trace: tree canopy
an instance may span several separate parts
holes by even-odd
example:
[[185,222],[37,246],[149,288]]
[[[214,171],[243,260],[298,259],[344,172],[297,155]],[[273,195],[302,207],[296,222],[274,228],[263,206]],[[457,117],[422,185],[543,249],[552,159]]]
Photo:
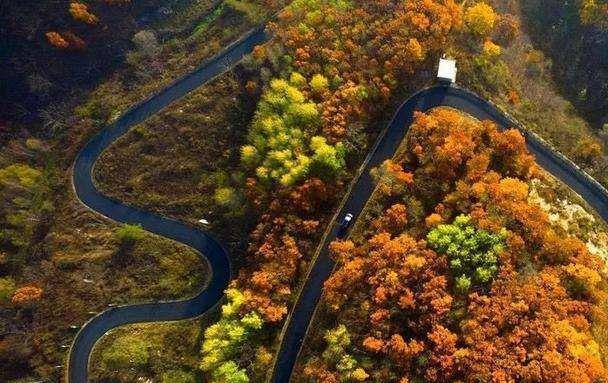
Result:
[[[349,381],[356,366],[361,366],[370,381],[397,382],[493,381],[498,382],[599,382],[608,378],[598,343],[590,329],[606,293],[598,287],[604,281],[603,262],[577,238],[564,233],[562,227],[553,225],[544,211],[529,198],[531,182],[543,177],[528,153],[520,133],[513,130],[499,131],[494,123],[476,121],[454,110],[442,108],[418,114],[397,156],[377,171],[377,192],[364,219],[369,221],[352,240],[340,240],[331,244],[331,252],[339,266],[325,283],[321,323],[332,323],[332,327],[320,331],[314,344],[323,341],[325,351],[309,356],[300,372],[305,381]],[[394,177],[404,169],[411,171],[408,177]]]
[[315,103],[308,101],[298,86],[300,74],[292,74],[290,82],[279,79],[274,79],[260,101],[248,138],[249,145],[243,146],[241,150],[242,161],[247,166],[255,169],[256,176],[263,182],[277,182],[284,186],[290,186],[303,179],[310,173],[326,178],[338,176],[344,167],[344,150],[341,144],[333,146],[327,143],[325,138],[313,135],[319,130],[321,120]]
[[485,285],[490,283],[498,270],[498,261],[499,255],[504,249],[504,239],[506,231],[502,234],[493,234],[486,231],[477,229],[472,225],[470,216],[461,215],[456,218],[452,224],[441,224],[427,234],[427,241],[430,247],[440,253],[448,256],[450,269],[455,278],[455,288],[462,293],[467,293],[471,285]]

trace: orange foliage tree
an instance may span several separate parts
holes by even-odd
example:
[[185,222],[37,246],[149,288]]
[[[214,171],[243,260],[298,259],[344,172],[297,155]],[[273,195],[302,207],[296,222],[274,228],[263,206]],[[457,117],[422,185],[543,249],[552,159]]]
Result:
[[[303,253],[311,251],[314,245],[311,240],[319,235],[319,221],[313,218],[331,201],[334,194],[334,187],[330,187],[318,179],[313,178],[292,189],[286,188],[265,206],[263,201],[258,201],[260,208],[266,209],[267,213],[263,214],[250,237],[251,242],[248,251],[252,266],[241,271],[239,281],[248,299],[245,305],[245,309],[259,312],[268,323],[276,323],[282,320],[287,313],[293,280],[297,273]],[[252,199],[259,197],[255,180],[250,180],[248,189]]]
[[15,291],[11,299],[12,304],[16,306],[23,307],[28,306],[38,301],[42,297],[43,291],[42,289],[34,286],[23,286]]
[[72,2],[70,5],[69,11],[74,19],[85,23],[91,25],[97,24],[99,20],[96,15],[95,15],[88,10],[88,6],[85,4],[77,2]]
[[[406,141],[406,153],[390,162],[392,168],[411,169],[413,182],[401,182],[407,192],[380,199],[386,208],[374,221],[373,229],[361,242],[339,241],[332,244],[332,252],[339,266],[325,284],[323,301],[326,313],[348,329],[355,348],[346,349],[356,358],[372,360],[366,371],[374,381],[403,382],[422,380],[429,382],[461,381],[466,382],[599,382],[607,380],[608,374],[590,330],[596,305],[605,298],[597,288],[603,278],[601,260],[591,254],[580,240],[551,225],[547,216],[539,207],[528,201],[528,181],[542,175],[528,152],[522,135],[514,130],[499,131],[493,123],[475,121],[456,111],[443,108],[417,114]],[[505,235],[505,245],[500,254],[499,271],[489,288],[473,287],[468,295],[451,295],[455,281],[448,266],[450,259],[429,249],[422,238],[440,222],[450,222],[460,214],[469,215],[477,228]],[[311,358],[303,370],[310,378],[323,376],[342,377],[338,365],[319,364],[318,359]],[[410,196],[422,201],[428,215],[426,220],[409,222],[405,217],[408,209],[394,199],[407,200]]]
[[485,381],[507,382],[511,381],[542,382],[592,382],[605,381],[608,376],[600,358],[598,345],[590,334],[590,303],[572,299],[560,281],[559,272],[552,268],[547,268],[535,276],[529,277],[522,283],[515,282],[519,275],[513,270],[505,270],[495,283],[489,296],[472,295],[468,310],[469,318],[462,322],[462,337],[467,347],[467,357],[462,360],[469,376],[474,376]]
[[[445,258],[426,248],[424,241],[416,241],[405,233],[391,239],[390,233],[382,232],[371,237],[367,243],[358,248],[350,241],[332,243],[332,253],[341,266],[325,283],[325,302],[331,311],[353,318],[349,329],[367,329],[357,335],[357,341],[372,355],[388,357],[402,370],[411,372],[401,374],[404,379],[411,373],[424,374],[417,361],[417,357],[432,350],[436,351],[437,358],[430,361],[424,368],[430,375],[442,370],[446,379],[450,376],[445,358],[452,357],[456,350],[438,339],[440,331],[447,332],[441,325],[447,323],[453,298],[448,291],[448,280],[445,275],[447,266]],[[378,380],[389,372],[381,370],[369,373]],[[366,303],[362,305],[352,305],[352,301]]]
[[63,38],[61,34],[55,31],[50,31],[45,34],[45,35],[49,43],[55,47],[61,49],[66,49],[69,47],[69,43]]
[[[337,365],[314,365],[306,370],[322,381],[365,379],[367,373],[374,381],[425,379],[430,382],[466,379],[470,370],[463,360],[472,351],[465,348],[460,325],[469,304],[468,296],[451,297],[452,283],[446,256],[429,250],[422,239],[428,230],[461,214],[469,215],[478,228],[493,232],[506,229],[508,249],[501,256],[500,265],[517,265],[527,262],[539,267],[547,263],[559,268],[581,263],[593,271],[594,263],[577,242],[547,230],[547,215],[526,201],[528,180],[539,175],[534,159],[526,150],[524,139],[516,130],[502,132],[491,122],[475,122],[454,111],[442,110],[417,116],[407,140],[407,153],[401,158],[386,161],[375,173],[385,211],[371,222],[375,233],[365,238],[365,243],[339,242],[332,245],[332,252],[341,265],[325,285],[327,308],[354,331],[352,344],[376,362],[387,358],[391,363],[378,362],[370,372],[359,369],[355,375],[340,375]],[[517,33],[518,26],[509,19],[499,19],[491,7],[479,2],[465,8],[454,0],[371,1],[297,1],[286,7],[270,27],[276,38],[253,52],[253,61],[298,87],[298,98],[308,99],[322,120],[313,129],[302,129],[302,136],[321,135],[329,143],[357,149],[357,136],[361,127],[386,107],[394,88],[417,84],[419,69],[453,47],[455,39],[484,44],[487,55],[498,55],[501,49],[488,38],[501,41]],[[285,316],[293,297],[293,285],[302,275],[333,206],[344,187],[342,178],[318,180],[309,176],[273,188],[259,182],[255,170],[247,169],[246,198],[259,215],[247,249],[247,263],[234,283],[246,296],[242,311],[259,313],[266,323],[277,326]],[[594,278],[581,269],[571,268],[561,274],[582,299],[592,299],[585,286]],[[252,94],[264,90],[265,79],[246,86]],[[283,122],[268,120],[269,132]],[[279,96],[262,105],[284,102]],[[284,153],[272,152],[273,159],[281,160]],[[280,142],[284,137],[268,137]]]
[[415,0],[399,2],[367,2],[359,1],[352,7],[322,2],[295,3],[285,9],[279,16],[279,21],[271,26],[281,45],[287,50],[294,69],[307,78],[320,74],[329,80],[329,91],[316,94],[324,121],[324,130],[330,141],[337,141],[345,136],[349,123],[369,117],[372,111],[383,104],[397,84],[416,69],[427,57],[438,54],[451,38],[451,32],[460,28],[462,15],[459,7],[453,0]]

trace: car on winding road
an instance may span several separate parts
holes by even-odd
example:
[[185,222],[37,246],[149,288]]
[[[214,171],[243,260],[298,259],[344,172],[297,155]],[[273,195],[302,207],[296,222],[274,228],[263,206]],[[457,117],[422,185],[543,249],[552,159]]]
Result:
[[339,238],[343,238],[346,234],[348,229],[352,223],[353,215],[352,213],[347,213],[341,220],[339,225],[338,226],[338,230],[337,237]]

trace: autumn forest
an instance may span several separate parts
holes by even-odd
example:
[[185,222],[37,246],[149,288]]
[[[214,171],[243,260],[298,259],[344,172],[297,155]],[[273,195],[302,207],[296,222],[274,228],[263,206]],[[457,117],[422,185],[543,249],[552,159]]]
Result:
[[[608,193],[608,5],[607,0],[474,0],[279,0],[61,1],[30,4],[0,4],[0,93],[0,371],[0,382],[285,383],[289,382],[502,383],[512,382],[599,383],[608,381],[608,228],[605,211]],[[457,84],[437,83],[437,63],[442,57],[458,63]],[[491,108],[509,124],[475,117]],[[108,137],[124,129],[96,154],[94,137]],[[452,101],[448,88],[463,89],[470,101]],[[398,117],[412,96],[412,119]],[[88,186],[79,163],[91,160]],[[534,141],[555,157],[545,156],[526,139]],[[25,25],[22,15],[31,14],[35,22]],[[359,211],[350,209],[352,199],[361,204]]]

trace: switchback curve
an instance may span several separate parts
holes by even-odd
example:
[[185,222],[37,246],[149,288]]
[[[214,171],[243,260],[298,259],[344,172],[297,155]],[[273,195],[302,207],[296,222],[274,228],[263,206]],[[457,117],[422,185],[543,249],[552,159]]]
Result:
[[177,80],[154,95],[130,109],[115,122],[98,133],[79,152],[74,163],[72,180],[76,195],[83,204],[100,214],[118,222],[141,225],[145,230],[174,240],[189,246],[198,251],[209,264],[212,276],[206,288],[191,299],[114,307],[108,309],[95,316],[84,325],[77,334],[71,346],[68,358],[67,379],[69,383],[87,383],[88,363],[91,352],[96,342],[107,332],[116,327],[132,323],[177,320],[191,318],[199,316],[211,308],[221,299],[230,279],[230,267],[228,254],[225,248],[208,233],[175,220],[154,214],[125,204],[110,198],[99,192],[93,181],[93,167],[100,154],[133,126],[141,122],[191,91],[221,74],[238,62],[257,45],[266,41],[268,37],[261,27],[252,31],[234,43],[230,45],[217,55],[200,65],[198,69]]
[[[371,169],[379,165],[386,159],[392,157],[413,121],[415,111],[423,112],[439,106],[449,106],[468,113],[480,120],[492,120],[502,128],[518,128],[525,137],[529,151],[535,155],[538,164],[577,192],[604,220],[608,221],[608,193],[605,188],[535,135],[529,132],[490,102],[467,90],[453,86],[442,86],[438,85],[418,92],[405,101],[397,110],[392,120],[377,140],[375,146],[369,154],[363,166],[363,170],[353,187],[337,217],[342,217],[349,212],[358,217],[374,188],[370,173]],[[324,241],[319,255],[310,269],[297,301],[291,311],[285,326],[271,381],[275,383],[285,383],[289,381],[322,291],[323,283],[330,275],[335,265],[328,253],[328,244],[336,238],[338,231],[338,225],[336,221]]]

